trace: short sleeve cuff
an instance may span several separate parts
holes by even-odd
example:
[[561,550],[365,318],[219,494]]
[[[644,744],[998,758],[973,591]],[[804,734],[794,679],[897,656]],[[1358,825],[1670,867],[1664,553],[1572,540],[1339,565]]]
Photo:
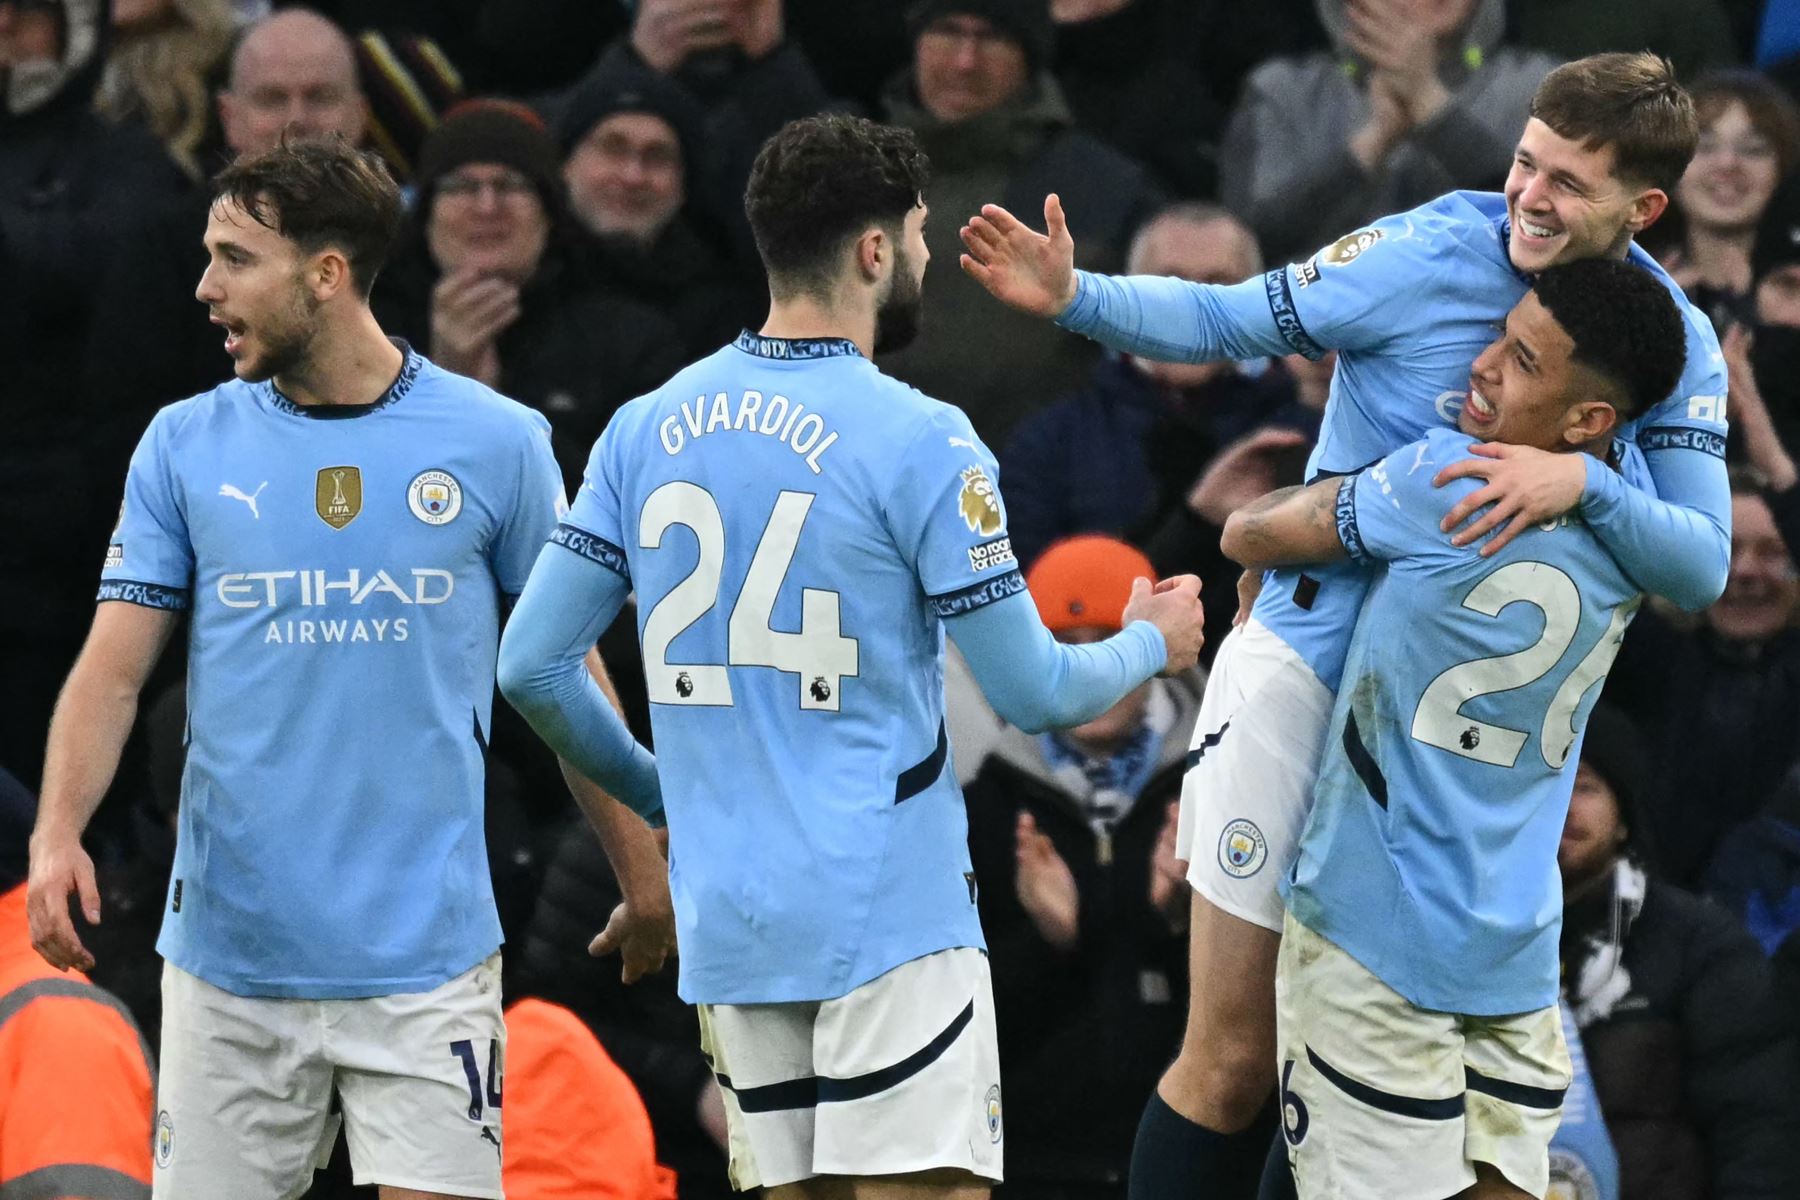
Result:
[[103,580],[98,590],[96,602],[121,601],[149,608],[177,611],[183,611],[191,608],[192,598],[188,589],[148,582],[131,580]]
[[1335,513],[1338,535],[1349,557],[1353,562],[1366,565],[1370,559],[1358,525],[1355,500],[1355,486],[1358,475],[1347,475],[1340,480],[1336,498]]
[[558,545],[588,560],[611,570],[629,583],[631,578],[629,568],[624,550],[604,538],[566,523],[560,523],[547,540],[552,544]]

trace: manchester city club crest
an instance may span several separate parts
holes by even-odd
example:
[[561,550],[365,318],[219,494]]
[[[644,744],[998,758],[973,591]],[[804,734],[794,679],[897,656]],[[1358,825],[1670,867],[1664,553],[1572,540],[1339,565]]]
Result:
[[317,473],[315,491],[316,514],[332,528],[341,530],[355,519],[362,507],[362,482],[359,467],[346,465],[322,468]]
[[991,1142],[996,1144],[1000,1143],[1003,1134],[1001,1100],[1001,1089],[997,1083],[988,1088],[985,1099],[985,1117]]
[[1253,822],[1243,819],[1234,819],[1225,826],[1219,843],[1218,854],[1219,866],[1229,875],[1236,878],[1248,878],[1261,869],[1267,858],[1266,838]]
[[419,520],[434,526],[444,525],[455,519],[462,507],[462,490],[457,480],[448,472],[441,470],[428,470],[417,475],[409,485],[407,495],[409,509]]
[[172,1118],[168,1110],[161,1110],[158,1115],[155,1132],[154,1148],[155,1158],[158,1165],[166,1168],[171,1163],[174,1147],[174,1136]]

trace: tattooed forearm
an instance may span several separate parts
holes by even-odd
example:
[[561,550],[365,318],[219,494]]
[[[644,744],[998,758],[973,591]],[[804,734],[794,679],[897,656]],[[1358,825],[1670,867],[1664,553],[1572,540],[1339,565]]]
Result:
[[1272,492],[1235,511],[1227,524],[1221,547],[1228,556],[1250,568],[1330,561],[1342,558],[1344,553],[1337,534],[1335,504],[1338,481],[1332,478],[1308,487],[1291,487]]

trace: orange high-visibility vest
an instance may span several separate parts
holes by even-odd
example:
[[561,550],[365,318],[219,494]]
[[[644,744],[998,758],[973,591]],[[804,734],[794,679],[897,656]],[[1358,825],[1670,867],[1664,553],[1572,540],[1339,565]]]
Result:
[[124,1004],[77,972],[61,973],[44,961],[30,945],[24,884],[0,895],[0,1196],[21,1195],[102,1200],[147,1200],[150,1195],[154,1083],[154,1059]]
[[526,999],[508,1008],[503,1117],[503,1182],[507,1200],[675,1200],[675,1172],[656,1163],[653,1132],[643,1102],[631,1080],[611,1059],[590,1029],[568,1009],[537,999]]

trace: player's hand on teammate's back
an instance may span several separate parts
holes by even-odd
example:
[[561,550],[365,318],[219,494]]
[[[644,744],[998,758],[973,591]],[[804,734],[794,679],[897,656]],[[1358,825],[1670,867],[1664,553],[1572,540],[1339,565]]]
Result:
[[1054,193],[1045,198],[1046,235],[1035,232],[999,205],[987,204],[959,232],[967,250],[960,258],[962,269],[1002,302],[1033,315],[1052,318],[1061,314],[1076,297],[1073,244],[1058,197]]
[[93,862],[76,839],[46,845],[34,839],[31,847],[27,905],[32,944],[46,961],[59,969],[92,970],[95,960],[79,938],[70,911],[70,894],[78,892],[85,919],[92,925],[100,922],[100,900]]
[[1132,592],[1123,614],[1124,625],[1137,620],[1149,620],[1162,632],[1167,650],[1164,674],[1176,674],[1194,667],[1204,643],[1204,615],[1199,596],[1202,582],[1194,575],[1179,575],[1152,585],[1150,581],[1141,577],[1134,582]]
[[1446,533],[1456,529],[1484,506],[1491,506],[1488,511],[1453,535],[1451,544],[1464,547],[1499,529],[1480,551],[1482,556],[1491,556],[1529,527],[1563,515],[1580,503],[1586,482],[1585,455],[1552,453],[1531,447],[1497,443],[1480,443],[1471,448],[1472,457],[1451,464],[1438,472],[1433,485],[1441,487],[1454,480],[1474,475],[1487,483],[1463,498],[1444,517],[1440,526]]
[[602,957],[617,951],[622,959],[621,980],[628,985],[647,975],[660,971],[668,957],[677,951],[673,910],[667,907],[659,911],[640,911],[627,901],[616,906],[602,932],[593,939],[589,946],[590,956]]

